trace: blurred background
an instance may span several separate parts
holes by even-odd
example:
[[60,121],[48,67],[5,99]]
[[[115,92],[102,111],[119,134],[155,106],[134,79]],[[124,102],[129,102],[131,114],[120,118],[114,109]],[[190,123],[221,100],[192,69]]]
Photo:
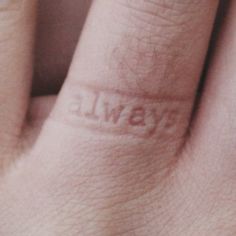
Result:
[[65,78],[77,43],[88,11],[92,0],[45,0],[39,1],[38,16],[38,22],[36,35],[35,68],[33,86],[33,95],[40,95],[57,93],[61,86]]

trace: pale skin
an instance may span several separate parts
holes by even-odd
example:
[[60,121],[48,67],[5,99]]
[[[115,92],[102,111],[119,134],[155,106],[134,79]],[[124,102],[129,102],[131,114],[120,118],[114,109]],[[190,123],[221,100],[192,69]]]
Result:
[[[199,86],[219,2],[215,0],[114,0],[93,0],[88,16],[89,1],[45,1],[45,6],[40,2],[40,26],[35,30],[38,7],[35,0],[11,0],[0,2],[0,161],[1,165],[0,198],[0,235],[7,236],[79,236],[173,236],[234,236],[236,232],[236,211],[235,112],[235,103],[236,1],[229,1],[228,11],[220,27],[216,43],[212,47],[212,53],[204,78],[205,82],[201,87],[201,93],[197,92]],[[58,13],[51,13],[55,6]],[[59,95],[52,95],[59,90]]]

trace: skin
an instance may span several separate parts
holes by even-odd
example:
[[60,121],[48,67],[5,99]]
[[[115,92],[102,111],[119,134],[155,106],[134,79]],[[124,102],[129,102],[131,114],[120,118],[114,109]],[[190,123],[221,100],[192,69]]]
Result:
[[[88,17],[85,16],[90,3],[86,1],[75,1],[73,6],[67,1],[62,1],[56,7],[56,1],[46,1],[38,7],[35,0],[14,0],[0,3],[0,134],[0,158],[1,167],[0,190],[0,234],[6,236],[36,235],[90,236],[142,236],[146,235],[201,236],[233,236],[236,232],[235,218],[236,214],[235,135],[235,51],[236,1],[229,1],[223,19],[219,18],[216,32],[218,37],[211,44],[210,56],[204,70],[204,81],[201,77],[219,2],[215,0],[174,0],[162,1],[124,0],[110,1],[98,0],[93,1]],[[36,16],[38,12],[39,18],[36,30]],[[53,96],[59,90],[59,95]],[[79,13],[74,9],[81,9]]]

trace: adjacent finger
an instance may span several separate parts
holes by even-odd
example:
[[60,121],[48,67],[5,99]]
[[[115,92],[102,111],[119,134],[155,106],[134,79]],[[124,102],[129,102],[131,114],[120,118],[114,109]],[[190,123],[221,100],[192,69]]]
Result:
[[11,147],[17,143],[22,127],[24,120],[28,102],[32,68],[32,59],[33,37],[35,18],[35,10],[36,0],[8,0],[0,2],[0,135],[0,156],[3,158],[2,152],[9,147]]
[[[194,147],[194,152],[201,154],[200,156],[204,157],[202,162],[206,162],[206,158],[211,158],[214,161],[218,160],[229,163],[228,167],[233,167],[232,163],[235,162],[235,147],[236,141],[235,137],[236,125],[236,105],[235,107],[236,99],[235,95],[236,83],[236,69],[235,65],[236,59],[236,33],[235,29],[236,25],[236,21],[235,17],[236,11],[236,1],[226,1],[228,4],[223,13],[221,30],[218,33],[218,39],[214,48],[214,52],[212,56],[211,63],[208,72],[199,110],[196,115],[195,122],[192,131],[192,135],[189,141],[191,147]],[[205,153],[209,153],[206,156]],[[211,145],[206,145],[208,143]]]

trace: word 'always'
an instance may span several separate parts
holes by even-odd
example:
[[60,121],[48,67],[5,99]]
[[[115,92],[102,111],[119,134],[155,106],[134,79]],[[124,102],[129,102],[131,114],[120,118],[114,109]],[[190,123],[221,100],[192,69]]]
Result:
[[107,90],[102,90],[94,88],[80,86],[70,95],[71,99],[66,106],[70,116],[67,116],[67,122],[103,131],[121,134],[128,133],[142,137],[149,137],[155,135],[170,135],[177,131],[182,115],[180,106],[182,106],[183,102],[175,101],[167,101],[158,99],[148,98],[141,96],[135,96]]

